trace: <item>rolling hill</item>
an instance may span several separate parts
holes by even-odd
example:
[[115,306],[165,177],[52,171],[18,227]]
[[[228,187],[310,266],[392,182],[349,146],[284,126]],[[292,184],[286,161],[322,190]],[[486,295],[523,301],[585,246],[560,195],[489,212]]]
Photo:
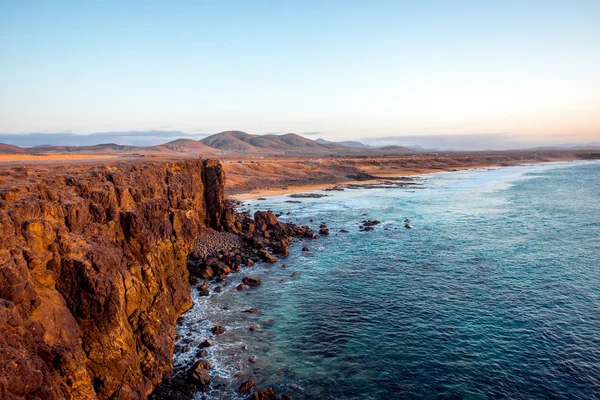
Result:
[[8,144],[0,143],[0,154],[28,154],[27,150],[20,147]]
[[0,144],[0,154],[105,154],[171,156],[180,157],[188,155],[209,157],[250,155],[255,156],[321,156],[403,154],[412,152],[412,150],[398,146],[390,146],[378,148],[365,146],[358,142],[330,142],[320,139],[315,141],[293,133],[278,135],[271,134],[263,135],[255,135],[240,131],[225,131],[207,137],[199,141],[185,138],[177,139],[157,146],[144,146],[122,145],[111,143],[81,146],[59,145],[55,146],[47,145],[24,148],[7,144]]

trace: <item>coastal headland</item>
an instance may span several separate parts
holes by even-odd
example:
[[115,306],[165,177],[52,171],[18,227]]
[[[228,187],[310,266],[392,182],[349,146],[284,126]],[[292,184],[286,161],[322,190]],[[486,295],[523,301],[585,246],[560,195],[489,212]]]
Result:
[[[401,176],[463,169],[594,158],[599,158],[598,152],[497,152],[476,153],[416,154],[399,156],[329,157],[225,157],[219,161],[187,158],[121,156],[80,160],[73,156],[35,164],[14,158],[0,166],[0,355],[0,399],[144,399],[161,387],[155,398],[185,398],[190,393],[210,386],[210,369],[199,351],[199,358],[184,374],[172,375],[175,328],[178,318],[191,307],[192,285],[206,291],[204,280],[226,280],[229,273],[241,271],[257,262],[272,262],[278,257],[285,257],[294,238],[312,239],[328,233],[326,227],[307,227],[281,223],[272,212],[238,213],[227,195],[241,198],[330,188],[337,185],[366,185],[389,182],[402,184]],[[269,388],[252,390],[252,382],[245,382],[244,390],[261,399],[275,396]],[[260,285],[260,280],[248,274],[241,288]],[[223,328],[215,325],[213,335],[221,334]],[[160,386],[165,377],[170,384]]]

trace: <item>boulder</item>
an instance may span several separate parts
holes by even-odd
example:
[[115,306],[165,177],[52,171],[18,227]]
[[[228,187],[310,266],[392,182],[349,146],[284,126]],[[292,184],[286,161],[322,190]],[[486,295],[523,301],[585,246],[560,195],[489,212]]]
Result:
[[211,329],[212,334],[214,335],[218,335],[223,334],[226,330],[223,326],[217,325]]
[[261,282],[260,278],[254,277],[244,277],[242,281],[245,285],[253,287],[259,286]]
[[266,250],[265,251],[264,249],[259,251],[259,255],[265,262],[270,263],[274,263],[278,260]]

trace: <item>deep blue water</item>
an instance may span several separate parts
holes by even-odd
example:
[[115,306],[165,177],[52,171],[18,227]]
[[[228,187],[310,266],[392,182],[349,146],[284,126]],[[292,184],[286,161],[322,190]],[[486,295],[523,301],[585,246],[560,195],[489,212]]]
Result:
[[[301,199],[301,204],[285,203],[291,198],[283,196],[248,203],[246,208],[293,212],[281,219],[314,226],[326,221],[331,233],[329,237],[293,244],[290,256],[271,266],[259,265],[232,276],[225,292],[206,298],[195,297],[196,306],[185,319],[200,322],[179,327],[180,336],[192,340],[190,353],[178,356],[177,363],[189,362],[195,344],[210,336],[207,331],[216,323],[225,324],[227,332],[216,339],[209,358],[214,365],[212,398],[236,398],[235,389],[245,379],[252,379],[260,386],[270,386],[297,399],[600,399],[600,162],[577,162],[444,173],[423,176],[423,185],[414,190],[396,189],[346,190],[321,199]],[[241,293],[233,289],[245,275],[262,276],[262,286]],[[362,219],[381,220],[372,233],[357,230]],[[241,312],[251,306],[261,308],[259,315]],[[410,217],[413,230],[404,229],[401,221]],[[248,325],[260,325],[262,331],[248,332]],[[300,252],[303,245],[310,246],[310,253]],[[290,278],[291,272],[299,272],[300,278]],[[246,361],[253,354],[256,364]]]

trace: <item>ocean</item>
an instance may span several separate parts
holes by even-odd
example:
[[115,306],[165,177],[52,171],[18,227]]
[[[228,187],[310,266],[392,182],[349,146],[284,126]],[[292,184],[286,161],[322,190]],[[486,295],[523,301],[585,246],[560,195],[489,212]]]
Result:
[[[331,235],[312,241],[297,240],[290,248],[290,255],[271,265],[259,264],[230,275],[223,292],[202,298],[193,290],[195,306],[178,326],[178,351],[175,356],[175,365],[189,365],[195,357],[198,343],[208,338],[213,344],[207,358],[212,364],[212,389],[197,398],[220,399],[243,399],[236,391],[240,383],[250,378],[261,388],[270,386],[297,399],[600,399],[600,162],[593,161],[492,168],[417,176],[419,185],[405,189],[349,189],[316,199],[295,199],[302,203],[290,203],[287,195],[245,202],[244,209],[283,212],[280,220],[318,227],[321,222],[327,223]],[[262,285],[240,292],[234,288],[247,275],[261,277]],[[380,220],[371,232],[359,231],[362,220]],[[209,329],[217,323],[226,327],[226,333],[214,338]],[[405,229],[402,221],[408,217],[414,229]],[[252,307],[261,309],[254,314],[243,311]]]

